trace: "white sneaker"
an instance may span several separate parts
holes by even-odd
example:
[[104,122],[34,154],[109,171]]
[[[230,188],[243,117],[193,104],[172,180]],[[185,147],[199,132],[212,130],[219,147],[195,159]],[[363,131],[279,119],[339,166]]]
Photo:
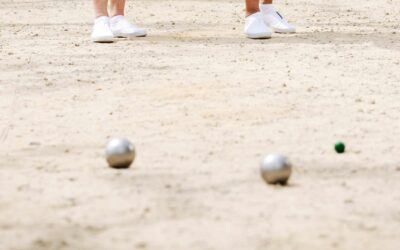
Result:
[[277,33],[295,33],[296,31],[295,27],[288,23],[275,9],[272,4],[261,4],[260,7],[261,13],[263,14],[264,22]]
[[111,18],[110,23],[111,29],[114,36],[115,37],[122,37],[126,38],[139,37],[143,37],[147,35],[147,33],[145,29],[141,28],[138,27],[128,21],[127,21],[125,17],[121,15],[119,15]]
[[112,42],[114,41],[114,37],[112,32],[110,28],[109,20],[109,16],[102,16],[97,18],[96,17],[95,22],[93,28],[92,35],[91,33],[91,38],[93,42]]
[[264,23],[262,14],[259,12],[257,12],[245,18],[245,26],[244,31],[248,38],[254,39],[269,38],[270,38],[272,34],[272,30]]

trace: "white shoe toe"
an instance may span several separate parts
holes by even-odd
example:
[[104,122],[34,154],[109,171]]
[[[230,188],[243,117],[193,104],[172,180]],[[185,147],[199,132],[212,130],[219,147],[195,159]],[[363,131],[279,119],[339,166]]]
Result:
[[274,31],[274,32],[279,33],[295,33],[296,31],[295,27],[294,27],[290,25],[276,25],[271,27]]
[[92,36],[92,40],[93,42],[102,43],[109,43],[114,42],[114,37],[112,36]]
[[245,27],[244,31],[247,37],[253,39],[271,38],[272,33],[271,29],[264,23],[263,18],[260,12],[258,12],[246,17],[245,22]]
[[95,20],[95,22],[91,36],[92,41],[95,42],[100,42],[109,43],[114,41],[114,37],[109,25],[109,18],[107,17],[100,17]]

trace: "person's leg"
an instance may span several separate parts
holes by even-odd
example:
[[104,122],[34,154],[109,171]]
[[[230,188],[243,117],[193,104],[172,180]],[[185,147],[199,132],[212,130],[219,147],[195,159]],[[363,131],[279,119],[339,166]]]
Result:
[[94,7],[95,13],[95,17],[97,18],[103,16],[108,16],[107,6],[108,0],[93,0]]
[[272,32],[270,28],[264,23],[262,14],[260,13],[259,0],[246,0],[246,11],[245,26],[244,31],[247,37],[250,38],[255,39],[266,38],[270,38]]
[[246,16],[249,16],[260,11],[259,6],[259,0],[246,0]]
[[125,12],[124,14],[126,0],[110,0],[110,15],[111,17],[120,15],[123,16],[124,16]]
[[126,0],[110,0],[110,12],[111,20],[110,18],[111,29],[114,35],[114,37],[128,37],[126,38],[141,37],[146,36],[147,33],[145,29],[137,27],[137,26],[129,22],[125,17],[125,4]]
[[113,34],[110,28],[110,26],[107,8],[108,0],[93,0],[95,15],[96,18],[94,23],[93,30],[91,36],[93,42],[113,42],[114,38]]

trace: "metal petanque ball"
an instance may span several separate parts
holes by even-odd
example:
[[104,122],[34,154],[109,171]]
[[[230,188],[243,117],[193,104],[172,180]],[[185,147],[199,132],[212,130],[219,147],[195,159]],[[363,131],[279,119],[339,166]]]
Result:
[[115,138],[108,142],[106,146],[106,159],[110,167],[119,169],[123,168],[127,168],[131,165],[135,158],[136,154],[134,146],[130,141],[124,138]]
[[290,163],[286,157],[281,155],[275,154],[271,154],[269,155],[268,155],[262,160],[261,165],[261,174],[263,179],[269,184],[277,184],[286,185],[287,182],[291,174],[292,168],[291,164]]

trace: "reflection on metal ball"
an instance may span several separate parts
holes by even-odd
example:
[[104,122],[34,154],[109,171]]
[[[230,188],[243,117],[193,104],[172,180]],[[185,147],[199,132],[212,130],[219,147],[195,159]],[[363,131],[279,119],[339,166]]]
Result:
[[136,154],[134,146],[130,141],[124,138],[115,138],[108,142],[106,146],[106,159],[110,167],[119,169],[122,168],[127,168],[131,165],[135,158]]
[[272,155],[268,155],[262,160],[260,168],[261,168],[261,174],[263,179],[269,184],[277,184],[286,185],[289,178],[291,174],[292,168],[291,164],[290,163],[286,157],[281,155],[275,154],[270,154]]

